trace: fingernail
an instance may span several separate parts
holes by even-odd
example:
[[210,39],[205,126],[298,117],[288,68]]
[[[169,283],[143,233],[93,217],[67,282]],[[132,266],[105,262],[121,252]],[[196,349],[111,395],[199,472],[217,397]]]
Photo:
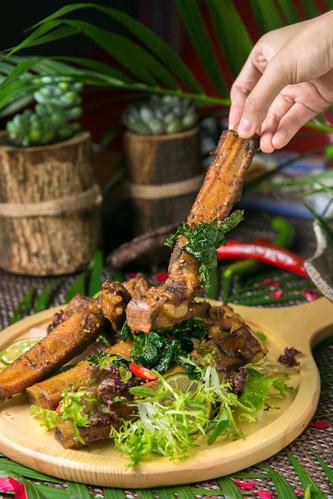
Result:
[[238,127],[238,132],[240,136],[250,136],[253,132],[254,134],[254,127],[252,122],[246,118],[244,117],[242,117]]

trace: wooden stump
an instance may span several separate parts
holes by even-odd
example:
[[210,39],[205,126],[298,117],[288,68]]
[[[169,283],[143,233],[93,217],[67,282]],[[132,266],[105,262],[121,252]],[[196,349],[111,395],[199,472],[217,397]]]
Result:
[[[134,234],[138,234],[152,230],[168,224],[177,224],[186,219],[200,186],[202,170],[200,159],[200,142],[199,129],[195,128],[184,132],[167,135],[139,135],[128,131],[125,135],[125,151],[127,178],[129,182],[130,192],[133,209]],[[170,187],[173,193],[180,192],[175,196],[170,196],[162,192],[168,184],[176,184]],[[145,190],[145,186],[155,187],[151,190]],[[156,193],[159,198],[154,199]],[[162,194],[158,196],[159,190]]]
[[[66,202],[73,203],[93,187],[95,182],[90,156],[90,134],[83,132],[66,141],[48,146],[25,148],[0,145],[0,267],[8,271],[20,274],[37,275],[56,275],[70,273],[80,270],[90,261],[97,247],[100,230],[99,209],[96,203],[85,200],[84,207],[65,209]],[[45,204],[56,201],[55,214],[36,216],[29,216],[29,209],[45,211]],[[15,211],[15,204],[20,215],[4,215],[7,207]],[[27,208],[27,216],[22,216],[22,209]],[[63,201],[63,213],[60,207]],[[6,138],[4,133],[2,139]]]

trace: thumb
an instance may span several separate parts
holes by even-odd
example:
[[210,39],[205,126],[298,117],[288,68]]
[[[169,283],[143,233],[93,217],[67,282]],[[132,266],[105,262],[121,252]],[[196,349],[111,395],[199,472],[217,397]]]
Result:
[[270,61],[261,77],[251,92],[246,99],[242,116],[238,128],[238,133],[240,137],[247,138],[258,132],[267,114],[269,108],[275,98],[284,87],[292,82],[290,76],[291,72],[286,65],[289,61],[282,61],[281,56],[276,56]]

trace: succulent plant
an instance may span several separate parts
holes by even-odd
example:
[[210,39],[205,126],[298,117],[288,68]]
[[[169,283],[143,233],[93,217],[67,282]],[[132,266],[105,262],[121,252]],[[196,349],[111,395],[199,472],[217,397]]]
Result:
[[198,121],[198,117],[195,106],[189,99],[169,95],[161,96],[154,95],[147,101],[140,102],[134,105],[130,105],[124,112],[122,118],[125,125],[129,130],[135,133],[147,135],[162,134],[168,134],[180,132],[194,127]]
[[26,147],[30,146],[43,145],[69,138],[75,134],[79,129],[79,124],[73,121],[81,116],[81,100],[79,93],[82,88],[82,84],[74,81],[68,77],[45,76],[35,80],[39,87],[34,93],[34,97],[36,101],[35,111],[26,110],[22,113],[15,116],[12,120],[8,122],[6,127],[10,142],[16,145]]

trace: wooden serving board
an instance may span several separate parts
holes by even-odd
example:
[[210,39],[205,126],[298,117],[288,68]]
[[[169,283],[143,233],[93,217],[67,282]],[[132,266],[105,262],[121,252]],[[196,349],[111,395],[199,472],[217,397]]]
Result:
[[[185,461],[173,463],[166,458],[158,457],[144,462],[134,470],[126,470],[127,459],[114,449],[111,441],[93,445],[85,450],[65,450],[54,438],[52,433],[47,433],[30,414],[30,407],[23,395],[15,397],[0,408],[0,451],[10,458],[36,470],[64,479],[88,484],[126,488],[145,488],[197,482],[229,474],[248,467],[265,459],[278,452],[298,436],[308,424],[316,409],[320,391],[320,380],[318,371],[311,353],[311,346],[333,333],[333,304],[325,298],[321,298],[311,303],[292,307],[268,309],[239,306],[233,306],[255,330],[264,331],[267,336],[267,344],[272,360],[276,358],[286,346],[294,346],[303,352],[299,374],[294,375],[290,380],[295,384],[299,384],[297,395],[267,412],[259,422],[242,428],[247,438],[234,441],[221,441],[209,447],[204,444],[195,450],[192,457]],[[0,346],[1,350],[17,339],[29,335],[30,328],[40,326],[49,320],[57,308],[27,318],[1,332],[0,337]]]

